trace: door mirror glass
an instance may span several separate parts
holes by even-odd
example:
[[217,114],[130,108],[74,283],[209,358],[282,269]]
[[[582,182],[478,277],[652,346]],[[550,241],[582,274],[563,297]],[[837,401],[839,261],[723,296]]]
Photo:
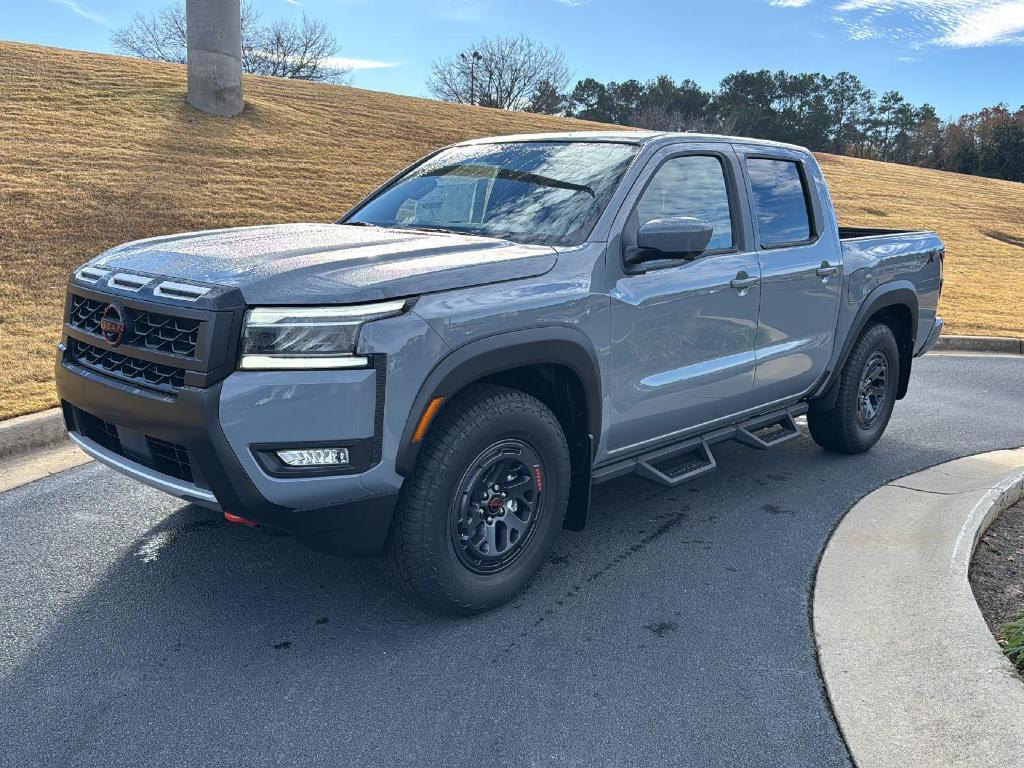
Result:
[[713,227],[697,219],[689,217],[667,217],[652,220],[645,223],[639,228],[637,235],[637,249],[631,255],[630,262],[635,264],[644,262],[676,258],[695,259],[706,251],[713,237]]

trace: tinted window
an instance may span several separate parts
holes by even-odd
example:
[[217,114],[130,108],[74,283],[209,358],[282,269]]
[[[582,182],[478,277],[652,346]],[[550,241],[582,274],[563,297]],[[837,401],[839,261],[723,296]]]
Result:
[[428,230],[444,230],[512,240],[517,242],[556,245],[577,245],[587,237],[637,151],[636,146],[599,142],[523,142],[474,145],[447,149],[413,169],[393,185],[377,195],[343,223],[364,223],[378,226]]
[[732,222],[728,194],[723,166],[717,157],[703,156],[686,156],[669,160],[658,170],[637,205],[637,213],[640,225],[659,218],[682,216],[696,218],[713,227],[713,236],[708,250],[728,249],[733,246]]
[[759,227],[760,238],[762,246],[772,246],[802,242],[811,239],[811,225],[806,192],[798,164],[790,161],[762,159],[750,159],[747,163],[753,194],[753,200]]

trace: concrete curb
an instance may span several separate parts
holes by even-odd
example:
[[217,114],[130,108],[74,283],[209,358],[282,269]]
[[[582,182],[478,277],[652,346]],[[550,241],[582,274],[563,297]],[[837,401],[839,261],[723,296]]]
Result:
[[59,407],[41,412],[18,417],[0,422],[0,459],[9,458],[33,451],[61,444],[67,441],[63,417]]
[[945,335],[940,337],[934,349],[938,351],[961,351],[984,352],[1011,354],[1024,354],[1024,340],[1011,338],[998,337]]
[[827,546],[818,571],[813,600],[813,621],[821,668],[836,718],[858,768],[892,768],[910,766],[929,768],[995,768],[1020,766],[1024,740],[1024,685],[987,628],[968,581],[969,566],[978,539],[999,513],[1024,497],[1024,448],[983,454],[940,465],[889,484],[867,496],[846,515]]

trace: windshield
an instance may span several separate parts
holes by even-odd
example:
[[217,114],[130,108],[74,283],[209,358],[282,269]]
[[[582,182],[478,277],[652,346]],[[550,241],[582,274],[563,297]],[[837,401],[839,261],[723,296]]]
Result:
[[600,142],[523,142],[465,146],[448,149],[420,164],[341,223],[455,232],[506,239],[522,243],[557,245],[577,245],[586,239],[638,149],[632,145]]

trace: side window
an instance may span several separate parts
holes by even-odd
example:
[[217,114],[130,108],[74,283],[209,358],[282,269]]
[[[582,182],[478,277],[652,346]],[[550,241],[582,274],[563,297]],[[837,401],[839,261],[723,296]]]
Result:
[[713,227],[713,235],[708,250],[728,249],[733,247],[733,230],[729,198],[723,166],[719,158],[711,156],[685,156],[668,160],[658,170],[637,205],[638,226],[655,219],[676,216],[694,217]]
[[759,233],[762,246],[767,247],[798,243],[810,240],[812,235],[809,200],[798,163],[792,161],[752,158],[747,163]]

